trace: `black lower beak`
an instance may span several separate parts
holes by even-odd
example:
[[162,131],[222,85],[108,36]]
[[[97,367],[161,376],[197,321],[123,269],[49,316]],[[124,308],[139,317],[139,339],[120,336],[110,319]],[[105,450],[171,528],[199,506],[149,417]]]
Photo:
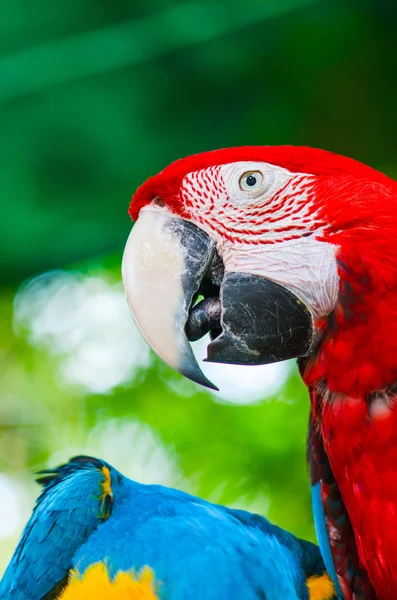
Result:
[[208,345],[208,362],[248,365],[266,364],[306,355],[311,348],[313,336],[312,316],[309,310],[294,294],[284,287],[268,279],[259,276],[243,273],[225,273],[221,285],[219,298],[215,297],[205,299],[192,309],[186,329],[188,337],[191,341],[197,339],[209,331],[215,339]]

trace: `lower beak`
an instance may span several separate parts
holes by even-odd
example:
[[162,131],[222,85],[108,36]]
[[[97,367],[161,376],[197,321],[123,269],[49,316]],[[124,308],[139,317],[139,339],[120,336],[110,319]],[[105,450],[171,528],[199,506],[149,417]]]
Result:
[[[131,310],[138,327],[148,343],[166,363],[188,378],[207,387],[218,389],[204,375],[197,363],[189,343],[209,332],[213,340],[208,347],[208,361],[235,364],[254,365],[271,363],[307,354],[311,348],[313,335],[312,318],[310,311],[291,291],[267,278],[246,273],[224,272],[222,262],[210,237],[195,225],[179,218],[164,210],[150,207],[142,210],[128,240],[123,257],[123,280]],[[195,305],[199,294],[205,297]]]
[[267,364],[305,355],[312,345],[312,318],[309,310],[294,294],[284,287],[266,278],[245,273],[227,272],[224,277],[220,292],[222,310],[221,321],[222,332],[208,347],[208,362],[212,362],[247,365]]

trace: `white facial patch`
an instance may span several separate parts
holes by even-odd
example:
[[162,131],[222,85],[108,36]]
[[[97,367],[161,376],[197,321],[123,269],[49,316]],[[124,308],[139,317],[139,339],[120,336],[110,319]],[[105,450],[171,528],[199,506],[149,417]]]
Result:
[[293,173],[286,169],[263,162],[241,161],[189,173],[182,182],[182,197],[193,221],[216,241],[218,252],[222,258],[227,271],[238,271],[266,277],[286,287],[307,305],[315,318],[326,316],[334,309],[337,299],[339,284],[334,245],[315,239],[321,235],[324,225],[319,216],[317,207],[314,202],[314,176],[306,173]]
[[[265,163],[251,162],[239,162],[221,166],[220,171],[222,177],[231,202],[235,206],[240,208],[254,206],[264,206],[269,203],[278,191],[294,179],[294,174],[283,168]],[[243,175],[251,173],[260,173],[262,177],[260,184],[253,187],[251,192],[247,186],[242,187]]]
[[335,254],[335,247],[331,244],[317,240],[313,237],[295,239],[262,246],[241,245],[237,246],[227,241],[222,243],[221,255],[227,271],[248,273],[265,277],[287,288],[306,304],[315,318],[328,315],[336,305],[339,286],[339,279]]

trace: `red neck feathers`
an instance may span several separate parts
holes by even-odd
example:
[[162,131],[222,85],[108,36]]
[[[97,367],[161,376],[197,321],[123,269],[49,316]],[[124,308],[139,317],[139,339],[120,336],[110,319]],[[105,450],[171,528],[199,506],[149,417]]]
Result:
[[397,460],[397,435],[396,386],[391,385],[397,381],[397,195],[394,181],[390,186],[360,182],[337,185],[331,181],[318,192],[327,197],[328,223],[332,224],[324,232],[324,240],[336,245],[339,276],[340,280],[338,301],[334,311],[318,325],[322,338],[316,351],[307,361],[303,369],[303,379],[311,389],[312,405],[312,418],[320,432],[332,470],[352,525],[360,563],[369,575],[378,600],[390,600],[397,597],[397,539],[396,524],[397,488],[396,468]]
[[326,198],[323,219],[331,225],[324,230],[323,240],[337,245],[337,257],[340,281],[338,303],[333,313],[318,323],[319,330],[323,332],[322,340],[316,353],[308,360],[303,376],[306,384],[311,385],[322,379],[332,393],[361,397],[383,388],[397,380],[397,185],[389,179],[391,186],[370,182],[357,181],[347,178],[336,181],[330,177],[318,184],[316,196],[319,201]]

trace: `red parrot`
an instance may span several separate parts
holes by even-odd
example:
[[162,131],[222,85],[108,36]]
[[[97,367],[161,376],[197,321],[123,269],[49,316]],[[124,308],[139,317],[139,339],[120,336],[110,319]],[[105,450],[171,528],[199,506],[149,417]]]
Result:
[[211,332],[207,361],[237,364],[263,364],[295,357],[310,394],[309,459],[312,481],[314,514],[319,541],[328,570],[333,575],[340,596],[349,599],[395,600],[397,596],[397,294],[397,183],[383,174],[352,159],[318,149],[286,146],[282,147],[243,147],[212,151],[178,160],[144,183],[134,195],[130,210],[134,225],[123,257],[123,279],[132,313],[146,340],[169,365],[196,382],[213,387],[195,361],[189,342]]

